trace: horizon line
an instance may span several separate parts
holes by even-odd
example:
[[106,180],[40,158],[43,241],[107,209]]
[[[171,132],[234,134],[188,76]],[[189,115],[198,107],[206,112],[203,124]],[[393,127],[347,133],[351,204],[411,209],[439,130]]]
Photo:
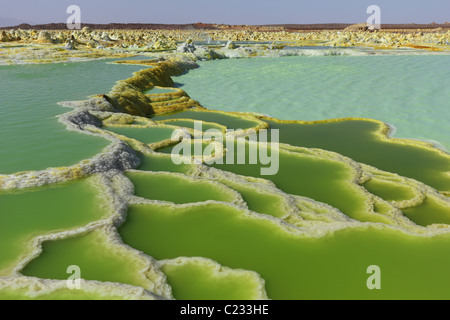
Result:
[[[291,22],[283,23],[252,24],[230,24],[226,23],[206,22],[173,23],[159,22],[106,22],[102,23],[88,22],[82,22],[81,25],[109,25],[113,24],[122,25],[163,25],[167,26],[178,25],[212,25],[235,26],[290,26],[288,25],[297,26],[303,26],[326,25],[352,25],[357,24],[368,23],[363,21],[364,22],[327,22],[305,23],[295,23]],[[386,22],[380,24],[382,25],[450,25],[450,21],[440,22],[434,22],[423,23],[409,22]],[[6,27],[17,27],[22,25],[35,26],[52,25],[67,24],[67,22],[56,22],[36,23],[32,24],[27,22],[23,22],[15,25],[5,26]]]

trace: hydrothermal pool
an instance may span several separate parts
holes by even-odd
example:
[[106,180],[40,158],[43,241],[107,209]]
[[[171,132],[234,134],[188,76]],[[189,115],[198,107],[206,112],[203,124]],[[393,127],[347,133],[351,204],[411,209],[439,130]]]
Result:
[[166,140],[170,140],[172,134],[174,130],[173,128],[161,127],[146,127],[142,128],[136,127],[103,127],[103,129],[134,139],[138,140],[146,144],[150,144],[160,142]]
[[449,112],[450,88],[448,81],[450,70],[450,55],[416,55],[412,52],[404,55],[343,56],[299,56],[276,58],[225,60],[200,62],[201,68],[177,78],[177,82],[183,84],[182,88],[208,109],[228,111],[241,111],[244,105],[247,112],[264,113],[279,119],[290,120],[294,119],[311,121],[338,118],[356,117],[377,119],[393,125],[397,129],[396,136],[403,138],[412,138],[436,141],[450,150]]
[[[56,211],[83,212],[74,223],[26,233],[37,238],[26,254],[12,256],[7,253],[26,247],[6,245],[2,252],[6,257],[0,284],[0,298],[34,299],[111,298],[153,299],[157,298],[174,299],[375,299],[448,299],[450,261],[446,255],[449,245],[448,155],[428,144],[389,138],[383,124],[369,119],[353,119],[313,122],[297,121],[285,122],[262,116],[266,111],[261,108],[258,114],[206,110],[175,86],[171,78],[197,66],[193,60],[175,55],[151,62],[151,69],[137,67],[132,77],[118,82],[111,91],[84,102],[72,103],[75,108],[65,123],[81,132],[110,138],[110,151],[101,153],[92,159],[82,161],[80,166],[0,176],[0,186],[8,199],[12,193],[19,198],[36,197],[32,219],[47,215],[40,208],[50,205],[48,220]],[[227,156],[227,146],[215,141],[189,141],[169,140],[172,129],[177,129],[198,139],[206,137],[192,131],[194,120],[200,120],[206,129],[244,129],[233,134],[246,136],[265,128],[280,129],[280,144],[270,148],[279,147],[279,171],[273,176],[260,175],[261,159],[255,164],[248,164],[248,151],[266,147],[250,141],[245,142],[247,164],[207,164],[199,157],[178,166],[169,154],[176,144],[201,145],[200,152],[212,144],[219,146],[215,159]],[[17,214],[6,214],[4,227],[12,237],[22,237],[12,226],[23,226],[17,213],[24,204],[20,200],[9,208]],[[69,292],[64,285],[69,264],[81,269],[82,289]],[[382,290],[369,290],[366,284],[367,267],[378,264],[382,272]],[[67,196],[47,197],[51,194],[48,184]],[[141,94],[153,88],[169,88],[150,95]],[[61,186],[54,181],[68,181]]]
[[359,162],[371,165],[380,169],[395,173],[422,181],[441,191],[450,191],[450,177],[448,173],[450,166],[448,159],[448,154],[436,149],[424,148],[420,145],[407,144],[402,141],[380,139],[380,132],[384,131],[380,123],[368,121],[360,121],[356,120],[313,123],[286,123],[274,121],[268,121],[273,129],[284,129],[279,141],[293,145],[311,148],[317,148],[334,151],[349,157]]
[[[56,241],[48,241],[43,244],[42,253],[38,258],[27,265],[21,272],[22,274],[46,279],[55,279],[62,280],[67,279],[66,266],[77,265],[83,272],[83,279],[128,284],[145,288],[154,292],[158,290],[154,287],[160,284],[152,280],[161,276],[152,269],[150,264],[138,254],[132,250],[123,247],[119,244],[114,244],[114,233],[110,230],[101,230],[99,229],[77,237]],[[164,283],[160,285],[164,288]]]
[[190,111],[185,111],[176,113],[172,113],[167,115],[160,115],[152,119],[158,121],[172,119],[190,119],[212,123],[216,123],[225,127],[236,130],[239,129],[246,130],[244,129],[252,128],[258,125],[257,119],[248,120],[244,117],[240,117],[232,114],[212,112],[205,111],[201,112],[188,110]]
[[182,299],[205,300],[256,300],[267,299],[264,287],[264,282],[255,272],[251,272],[244,270],[232,270],[224,268],[209,259],[177,259],[165,261],[163,263],[162,269],[168,277],[168,283],[173,287],[174,295]]
[[[269,297],[275,299],[363,299],[367,298],[406,299],[418,299],[449,298],[448,286],[450,282],[449,277],[443,277],[450,266],[450,261],[447,254],[449,239],[448,235],[439,237],[429,238],[416,237],[400,234],[390,229],[364,228],[338,232],[332,235],[318,238],[300,237],[285,230],[275,222],[247,217],[235,209],[222,205],[205,205],[186,209],[144,205],[131,207],[126,224],[121,228],[120,233],[125,242],[158,259],[169,259],[181,256],[194,257],[198,256],[207,257],[229,267],[257,271],[266,281],[266,289]],[[365,269],[372,264],[378,264],[386,273],[383,291],[369,291],[365,285]]]
[[86,180],[64,185],[56,185],[35,190],[25,190],[21,192],[0,192],[1,219],[0,228],[0,235],[2,246],[0,254],[0,275],[7,275],[13,266],[19,262],[21,258],[35,250],[36,238],[85,226],[102,218],[107,218],[110,214],[102,203],[107,200],[95,189],[92,181]]
[[131,180],[135,188],[134,192],[136,196],[154,200],[168,201],[179,204],[201,202],[211,200],[231,202],[236,200],[237,195],[225,187],[219,184],[203,180],[193,181],[186,178],[182,175],[167,173],[147,173],[129,172],[125,175]]
[[75,134],[67,130],[63,124],[58,122],[57,116],[67,111],[56,104],[62,101],[84,99],[89,95],[104,93],[108,92],[116,80],[129,76],[133,72],[143,68],[140,66],[120,65],[108,64],[103,60],[62,64],[29,65],[15,66],[1,66],[0,79],[0,136],[4,137],[0,140],[0,174],[7,174],[19,171],[40,170],[47,168],[74,164],[84,159],[91,158],[109,144],[108,140],[88,135]]

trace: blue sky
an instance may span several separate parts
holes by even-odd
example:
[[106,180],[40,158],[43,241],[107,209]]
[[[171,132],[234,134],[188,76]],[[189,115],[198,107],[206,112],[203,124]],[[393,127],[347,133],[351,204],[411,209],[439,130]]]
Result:
[[365,9],[370,5],[380,5],[382,16],[382,23],[425,23],[450,21],[450,0],[307,0],[192,0],[38,0],[0,0],[0,25],[8,25],[22,22],[33,23],[65,22],[69,15],[65,12],[68,6],[74,4],[80,6],[82,14],[82,23],[138,22],[143,23],[192,23],[197,22],[235,24],[271,24],[294,23],[298,24],[343,22],[348,23],[366,22],[368,15]]

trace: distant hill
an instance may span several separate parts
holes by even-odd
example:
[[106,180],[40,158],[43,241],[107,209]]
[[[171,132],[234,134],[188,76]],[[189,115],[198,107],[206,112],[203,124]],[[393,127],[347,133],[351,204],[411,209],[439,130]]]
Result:
[[[229,30],[234,30],[245,29],[271,31],[283,29],[291,32],[325,30],[342,30],[353,24],[347,23],[335,23],[313,24],[289,24],[267,25],[231,25],[198,23],[188,24],[166,24],[122,23],[96,24],[84,23],[81,27],[89,27],[92,29],[99,29],[103,30],[118,29],[145,30],[180,30],[207,29],[218,30],[222,29]],[[49,30],[63,30],[67,29],[66,23],[55,23],[32,25],[24,23],[17,23],[17,20],[11,19],[9,20],[0,18],[0,29],[15,29],[19,28],[24,29]],[[425,29],[450,28],[450,24],[446,22],[442,24],[433,23],[427,24],[382,24],[381,29]]]

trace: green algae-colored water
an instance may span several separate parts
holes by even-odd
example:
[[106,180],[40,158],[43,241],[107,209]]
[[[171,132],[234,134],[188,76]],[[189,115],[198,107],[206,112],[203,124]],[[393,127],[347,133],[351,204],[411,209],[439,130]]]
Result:
[[450,210],[447,202],[447,207],[442,201],[438,201],[434,199],[430,198],[426,198],[422,205],[410,208],[404,209],[403,211],[407,217],[416,223],[420,225],[425,226],[433,224],[450,224]]
[[[192,129],[196,129],[195,122],[195,120],[174,120],[172,121],[165,122],[163,123],[188,128]],[[214,123],[209,123],[202,121],[201,129],[204,131],[212,129],[218,130],[222,130],[224,128]]]
[[406,200],[414,198],[415,194],[411,187],[399,184],[394,184],[389,182],[385,182],[373,180],[370,180],[362,185],[370,192],[379,196],[385,200],[390,201],[399,201]]
[[219,275],[208,266],[204,266],[198,263],[190,261],[183,264],[170,264],[162,266],[162,271],[167,275],[169,284],[172,286],[174,295],[182,300],[247,300],[256,299],[259,297],[255,294],[256,280],[245,274],[233,274]]
[[108,211],[101,207],[102,200],[87,179],[78,182],[65,185],[59,185],[16,193],[6,192],[0,192],[0,242],[2,246],[0,252],[0,270],[7,267],[30,249],[31,242],[35,237],[84,226],[109,215]]
[[254,59],[235,59],[200,62],[200,68],[176,78],[177,82],[183,85],[182,89],[208,109],[231,111],[242,111],[262,113],[284,120],[322,120],[334,118],[359,117],[377,119],[397,127],[396,137],[411,138],[437,141],[450,151],[450,129],[448,122],[450,115],[449,100],[450,102],[450,55],[405,55],[343,56],[307,57],[309,56]]
[[199,158],[203,156],[214,156],[216,153],[216,148],[213,144],[208,141],[193,140],[191,141],[183,141],[179,143],[174,146],[170,146],[159,149],[156,151],[163,153],[176,156],[186,156],[191,155]]
[[[159,259],[168,259],[181,256],[194,257],[198,256],[207,257],[231,268],[240,268],[257,271],[266,281],[266,288],[269,298],[278,299],[448,299],[450,295],[448,288],[450,284],[450,278],[445,276],[450,266],[450,259],[447,255],[449,236],[426,238],[410,236],[388,229],[363,228],[341,231],[329,236],[317,238],[307,238],[290,235],[272,222],[250,218],[245,216],[237,210],[226,206],[208,205],[183,209],[148,205],[135,205],[129,209],[127,222],[120,230],[120,234],[126,243]],[[366,288],[367,268],[372,265],[379,265],[382,273],[382,290],[371,291]]]
[[141,163],[138,170],[145,171],[156,171],[171,172],[186,173],[192,169],[192,166],[188,164],[182,164],[178,165],[173,163],[170,155],[160,154],[150,155],[146,155],[140,154]]
[[[366,216],[367,211],[366,198],[365,194],[360,190],[354,188],[351,182],[354,173],[352,169],[344,163],[327,159],[318,159],[308,156],[280,151],[279,156],[279,171],[274,175],[261,175],[261,164],[249,164],[249,160],[244,164],[213,164],[214,167],[220,169],[243,175],[265,178],[274,182],[281,190],[292,194],[309,197],[315,200],[327,203],[339,209],[349,216],[367,221],[373,221],[371,217]],[[245,152],[247,157],[249,152]]]
[[239,184],[226,181],[220,181],[224,184],[227,185],[240,193],[244,200],[247,204],[250,210],[260,213],[270,215],[275,217],[280,218],[286,214],[285,210],[283,208],[283,198],[277,195],[268,192],[264,192],[258,191],[253,188],[244,186]]
[[104,127],[103,129],[134,139],[138,140],[147,144],[157,143],[166,140],[170,140],[172,134],[174,130],[173,128],[159,127],[138,128],[134,127]]
[[128,172],[126,175],[134,185],[135,189],[135,195],[152,200],[158,200],[169,201],[177,204],[199,202],[211,200],[230,202],[236,199],[234,194],[229,190],[217,184],[214,184],[205,180],[194,180],[178,175],[165,173],[155,174],[146,174],[134,172]]
[[255,121],[247,120],[231,114],[227,114],[205,111],[183,111],[166,115],[156,116],[152,119],[156,121],[170,119],[183,119],[185,118],[209,122],[213,122],[234,130],[241,129],[245,130],[246,129],[254,127],[258,125]]
[[349,121],[318,124],[286,124],[268,121],[272,129],[281,129],[280,142],[303,147],[324,149],[336,152],[363,163],[368,164],[383,170],[419,180],[439,190],[445,191],[450,190],[450,177],[447,173],[450,169],[450,164],[448,156],[443,156],[438,152],[414,146],[382,141],[373,134],[380,128],[378,123],[366,121]]
[[0,174],[11,173],[19,171],[38,170],[50,167],[71,165],[100,153],[102,149],[108,145],[109,141],[101,138],[76,133],[66,130],[64,125],[58,122],[56,116],[70,111],[56,104],[61,101],[80,100],[85,99],[90,95],[102,93],[108,93],[116,81],[130,76],[132,72],[142,69],[142,66],[120,65],[108,64],[104,61],[92,61],[62,64],[29,65],[13,66],[0,66],[0,137],[0,150]]
[[73,265],[77,265],[80,269],[82,278],[88,280],[93,280],[114,282],[134,285],[139,286],[144,286],[143,276],[139,275],[140,271],[136,265],[128,258],[108,243],[102,235],[98,232],[93,232],[85,235],[67,239],[55,241],[48,241],[44,243],[42,248],[43,252],[39,257],[28,264],[21,272],[24,275],[37,277],[47,279],[54,279],[63,280],[68,278],[67,267]]
[[[379,222],[349,227],[340,224],[343,230],[311,236],[294,234],[293,230],[315,233],[311,228],[295,229],[279,219],[286,215],[286,198],[256,189],[215,172],[217,182],[210,182],[190,164],[175,165],[169,154],[174,147],[167,147],[156,153],[138,153],[141,163],[139,169],[124,173],[135,187],[135,195],[146,199],[168,201],[174,204],[135,204],[143,199],[132,197],[116,201],[117,209],[129,209],[124,219],[107,235],[98,227],[93,231],[44,242],[39,256],[33,258],[21,271],[23,275],[51,279],[68,279],[68,265],[79,265],[84,279],[127,284],[152,290],[155,279],[142,271],[149,267],[141,261],[163,260],[160,266],[176,299],[255,299],[258,285],[257,274],[265,281],[265,289],[270,299],[449,299],[449,235],[435,230],[446,230],[450,222],[449,202],[428,193],[422,204],[401,210],[406,217],[418,225],[415,231],[435,233],[432,237],[406,234],[399,225],[397,229],[389,227],[391,206],[380,199],[375,201],[367,191],[389,201],[411,200],[414,196],[413,190],[405,184],[368,180],[361,187],[354,183],[355,169],[347,163],[331,157],[319,156],[307,149],[280,150],[279,171],[273,176],[261,176],[261,164],[214,164],[214,168],[249,177],[263,178],[281,191],[313,199],[330,205],[354,220]],[[17,132],[5,148],[14,157],[4,156],[9,162],[0,162],[0,173],[72,164],[99,153],[109,142],[103,139],[66,131],[54,116],[66,111],[54,103],[64,100],[82,99],[91,94],[108,92],[115,80],[128,77],[142,66],[108,65],[101,61],[83,63],[10,68],[3,81],[13,89],[22,82],[27,91],[11,99],[46,98],[30,104],[43,110],[30,119],[23,105],[13,111],[14,125],[0,128],[0,134],[8,137]],[[69,183],[0,194],[0,275],[9,275],[11,269],[28,250],[33,237],[80,227],[107,217],[112,213],[101,190],[95,189],[89,178]],[[374,135],[379,125],[373,122],[358,120],[309,125],[280,123],[267,120],[271,127],[280,130],[280,142],[303,147],[330,150],[362,163],[419,180],[441,191],[449,190],[449,161],[445,154],[410,145],[384,142]],[[203,128],[249,129],[258,125],[258,121],[241,118],[237,115],[204,111],[185,111],[152,118],[158,120],[172,119],[171,125],[192,127],[193,122],[185,119],[208,121]],[[296,60],[293,70],[319,67],[320,74],[341,72],[343,77],[357,74],[356,70],[371,71],[381,60],[360,60],[335,60],[331,58],[303,60],[299,58],[278,59],[280,69]],[[104,129],[150,144],[171,138],[172,128],[104,127]],[[122,297],[113,294],[102,296],[84,291],[61,290],[39,296],[35,299],[113,299]],[[290,97],[281,78],[279,83],[267,82],[280,91],[277,104],[260,103],[257,112],[272,114],[273,106],[287,113]],[[367,267],[377,265],[381,270],[381,290],[369,290],[366,285]],[[241,90],[233,96],[237,102],[252,96],[252,81],[264,81],[263,77],[252,78],[254,69],[245,81],[249,90]],[[0,288],[0,299],[30,299],[23,291]],[[75,88],[63,88],[69,70],[84,82]],[[318,230],[339,225],[311,213]],[[229,204],[237,199],[233,190],[239,193],[251,212]],[[438,95],[446,97],[447,89],[437,86],[431,99],[440,107]],[[265,72],[273,79],[283,72],[274,72],[272,59],[268,58]],[[109,172],[105,177],[119,196],[121,187]],[[334,100],[337,107],[344,101],[333,95],[334,88],[329,94],[321,94],[325,101]],[[224,63],[243,63],[260,68],[264,60],[244,60]],[[182,257],[200,257],[212,259],[211,264],[203,265]],[[39,73],[50,79],[45,85],[56,86],[43,93]],[[318,120],[319,116],[308,119],[308,112],[299,108],[304,117],[290,115],[289,119]],[[384,86],[380,90],[392,104],[402,95],[392,97]],[[11,104],[0,101],[0,112],[8,114]],[[391,58],[383,60],[386,65],[406,62]],[[238,111],[257,111],[244,103]],[[305,89],[303,95],[306,102],[314,93]],[[309,80],[314,83],[316,74],[304,73]],[[429,57],[430,69],[434,70],[436,61]],[[215,93],[214,100],[220,102],[224,95]],[[431,224],[440,224],[440,229],[429,229]],[[166,259],[180,259],[179,263],[168,263]],[[179,79],[201,72],[200,68]],[[203,203],[208,200],[223,201],[219,203]],[[250,146],[246,144],[246,163]],[[370,214],[372,208],[381,215]],[[356,107],[353,116],[360,116]],[[235,85],[222,82],[223,87]],[[201,152],[209,146],[204,142]],[[128,246],[120,245],[121,238]],[[203,87],[205,92],[215,89]],[[147,255],[147,260],[136,249]],[[18,130],[29,125],[26,131]],[[431,97],[431,92],[421,91]]]

